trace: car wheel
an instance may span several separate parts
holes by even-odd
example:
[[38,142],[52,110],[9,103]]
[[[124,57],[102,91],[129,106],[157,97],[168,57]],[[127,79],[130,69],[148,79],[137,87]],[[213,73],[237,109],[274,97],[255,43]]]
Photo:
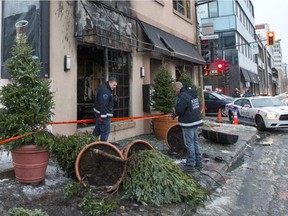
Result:
[[229,122],[232,124],[234,119],[234,115],[232,111],[230,110],[228,113]]
[[257,128],[259,131],[263,131],[267,129],[266,128],[264,121],[262,117],[258,115],[257,117],[256,115],[256,122]]
[[225,107],[221,107],[220,110],[221,108],[221,113],[222,117],[227,117],[225,110]]

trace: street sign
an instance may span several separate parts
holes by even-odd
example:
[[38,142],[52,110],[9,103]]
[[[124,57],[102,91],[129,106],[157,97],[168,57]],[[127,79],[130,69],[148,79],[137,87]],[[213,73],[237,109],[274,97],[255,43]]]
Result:
[[250,42],[250,47],[252,54],[259,54],[258,46],[257,42],[252,42],[251,44]]
[[217,70],[211,70],[210,75],[213,76],[218,76],[219,74]]
[[218,39],[219,37],[219,35],[218,34],[215,34],[211,35],[205,35],[201,36],[202,41],[203,40],[207,40]]

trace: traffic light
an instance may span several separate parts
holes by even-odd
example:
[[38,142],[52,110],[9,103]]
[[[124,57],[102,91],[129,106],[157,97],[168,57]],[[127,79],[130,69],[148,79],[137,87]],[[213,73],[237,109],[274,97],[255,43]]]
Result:
[[230,66],[228,61],[227,60],[223,60],[223,72],[225,73],[229,73]]
[[225,73],[225,82],[228,83],[230,82],[230,72],[229,71]]
[[275,35],[274,31],[268,31],[267,34],[267,46],[274,46],[275,40]]
[[218,58],[218,39],[217,41],[215,40],[211,40],[210,47],[211,45],[211,62],[215,62]]
[[202,56],[206,62],[211,62],[211,49],[209,40],[202,40],[201,43],[201,52]]
[[222,62],[218,62],[217,65],[217,69],[218,73],[222,73],[224,68],[223,65],[223,63]]
[[206,64],[203,69],[204,69],[203,74],[205,76],[209,76],[210,74],[210,64]]

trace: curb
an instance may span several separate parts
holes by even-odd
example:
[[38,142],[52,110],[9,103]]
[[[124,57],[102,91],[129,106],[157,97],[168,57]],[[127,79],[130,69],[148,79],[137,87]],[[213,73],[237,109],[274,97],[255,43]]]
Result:
[[[203,186],[208,190],[212,190],[219,186],[221,181],[221,185],[225,185],[225,181],[223,184],[223,177],[226,181],[225,174],[229,168],[233,166],[243,155],[247,147],[247,145],[252,145],[256,143],[257,138],[256,134],[252,136],[251,137],[251,138],[247,140],[243,143],[240,145],[242,145],[235,154],[235,155],[228,160],[219,161],[219,162],[214,161],[209,163],[208,168],[210,165],[210,169],[204,170],[206,169],[202,169],[201,172],[200,172],[196,174],[192,174],[198,182],[199,184]],[[208,180],[203,180],[203,175],[207,172],[208,176],[209,176]],[[213,172],[213,169],[214,166],[221,168],[217,170],[215,168]],[[223,173],[224,175],[221,174]]]

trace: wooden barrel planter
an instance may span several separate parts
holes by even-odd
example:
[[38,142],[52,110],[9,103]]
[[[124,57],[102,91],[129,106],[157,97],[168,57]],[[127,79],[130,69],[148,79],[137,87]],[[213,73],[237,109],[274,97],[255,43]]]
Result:
[[123,180],[125,173],[125,161],[121,151],[113,145],[107,142],[93,142],[82,149],[79,153],[76,160],[75,166],[76,176],[79,181],[86,187],[88,183],[88,185],[92,185],[98,187],[104,187],[106,192],[112,192],[117,189]]
[[168,147],[170,151],[171,152],[179,154],[186,154],[186,148],[184,142],[183,135],[181,127],[177,124],[178,125],[172,125],[167,131],[166,135],[165,142]]
[[122,149],[122,152],[124,159],[128,159],[129,157],[135,153],[137,153],[143,150],[154,150],[153,146],[147,142],[143,140],[135,140],[131,142],[126,146]]
[[42,182],[45,178],[45,175],[47,167],[49,160],[49,152],[35,145],[26,145],[26,146],[15,148],[17,149],[12,150],[11,154],[16,178],[19,182],[29,184],[34,184]]

